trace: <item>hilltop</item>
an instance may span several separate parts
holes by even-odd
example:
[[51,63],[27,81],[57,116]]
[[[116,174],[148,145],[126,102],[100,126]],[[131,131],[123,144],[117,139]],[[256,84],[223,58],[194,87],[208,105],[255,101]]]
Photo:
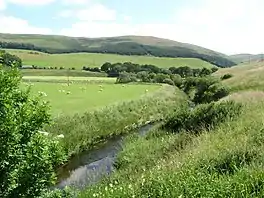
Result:
[[155,37],[143,36],[127,36],[115,37],[95,38],[73,37],[50,35],[22,34],[0,34],[0,45],[2,48],[13,49],[21,49],[34,50],[53,54],[56,53],[73,53],[80,52],[101,53],[127,55],[142,55],[160,57],[169,57],[198,58],[204,60],[220,67],[228,67],[236,65],[236,63],[230,60],[229,57],[223,54],[198,46]]

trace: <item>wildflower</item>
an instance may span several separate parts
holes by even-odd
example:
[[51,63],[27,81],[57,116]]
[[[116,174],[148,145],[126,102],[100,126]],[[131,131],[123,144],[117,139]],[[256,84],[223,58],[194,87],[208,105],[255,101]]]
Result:
[[61,134],[56,137],[60,138],[64,138],[64,136],[65,135]]
[[42,131],[38,131],[39,133],[44,135],[47,136],[50,134],[47,132]]

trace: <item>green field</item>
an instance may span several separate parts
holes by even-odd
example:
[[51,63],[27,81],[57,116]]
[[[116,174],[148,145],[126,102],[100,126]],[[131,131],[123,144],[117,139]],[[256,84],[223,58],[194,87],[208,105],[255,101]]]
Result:
[[[51,108],[52,114],[56,117],[60,115],[68,115],[76,113],[83,113],[91,110],[122,101],[126,100],[130,100],[138,98],[146,93],[146,89],[150,92],[155,91],[161,87],[158,85],[127,85],[125,86],[113,84],[72,84],[69,86],[66,84],[37,82],[32,85],[32,90],[33,94],[38,94],[39,91],[47,93],[47,95],[44,100],[50,101]],[[71,92],[68,94],[66,93]]]
[[58,70],[52,69],[54,70],[48,69],[21,69],[21,75],[24,76],[63,76],[80,77],[106,77],[107,75],[107,74],[103,72],[99,73],[100,72],[94,72],[75,70]]
[[203,68],[201,67],[211,68],[213,65],[205,61],[199,59],[191,58],[171,58],[144,56],[126,56],[109,54],[91,53],[81,53],[59,54],[48,54],[37,52],[34,55],[31,51],[23,50],[6,50],[10,53],[16,55],[22,59],[24,65],[32,65],[43,66],[50,67],[48,66],[56,67],[60,67],[82,69],[83,66],[94,67],[99,67],[106,62],[116,63],[119,62],[131,62],[139,64],[151,64],[155,65],[159,67],[168,68],[173,66],[177,67],[182,66],[188,66],[194,68]]
[[90,83],[94,82],[95,83],[108,83],[113,84],[116,82],[116,78],[100,77],[76,77],[68,76],[70,77],[64,76],[23,76],[22,79],[27,82],[46,82],[59,83],[63,82],[64,83],[69,83],[70,84],[74,82]]

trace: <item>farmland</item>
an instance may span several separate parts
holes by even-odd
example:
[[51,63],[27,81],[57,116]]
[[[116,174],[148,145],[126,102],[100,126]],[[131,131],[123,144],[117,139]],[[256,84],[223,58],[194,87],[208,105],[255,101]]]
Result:
[[50,67],[61,67],[70,68],[74,67],[76,69],[80,70],[83,66],[94,67],[100,67],[106,62],[114,63],[121,62],[121,63],[126,62],[131,62],[139,64],[151,64],[155,65],[159,67],[168,68],[173,66],[177,67],[182,66],[188,66],[194,68],[203,68],[201,67],[211,68],[213,65],[205,61],[199,59],[193,58],[169,58],[146,56],[135,56],[115,55],[111,54],[89,53],[81,53],[59,54],[48,54],[39,52],[35,52],[24,50],[6,50],[10,53],[16,55],[22,59],[24,65],[33,65]]
[[[111,83],[104,83],[100,81],[95,83],[89,83],[89,81],[86,83],[74,83],[69,86],[65,83],[51,83],[47,81],[53,81],[58,79],[49,77],[46,82],[34,82],[31,87],[33,96],[39,92],[43,92],[48,95],[42,99],[50,101],[51,109],[53,116],[57,117],[61,115],[72,115],[76,113],[80,114],[89,111],[122,101],[130,100],[138,98],[146,94],[146,90],[153,92],[161,87],[158,85],[128,85],[124,86]],[[71,80],[74,81],[83,79],[79,77],[77,79],[72,77]],[[23,87],[27,86],[24,82]],[[106,82],[108,79],[106,77]]]

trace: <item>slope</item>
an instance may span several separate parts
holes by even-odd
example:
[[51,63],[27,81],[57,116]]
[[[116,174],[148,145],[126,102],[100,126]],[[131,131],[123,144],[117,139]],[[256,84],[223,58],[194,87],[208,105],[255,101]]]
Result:
[[232,55],[231,54],[230,59],[233,61],[237,63],[245,63],[249,62],[260,61],[264,59],[264,54],[255,54],[257,55],[251,54],[235,54],[237,55]]
[[0,34],[0,45],[2,48],[35,50],[50,53],[64,53],[81,52],[104,53],[108,53],[124,55],[144,55],[162,57],[174,57],[197,58],[201,59],[221,67],[229,67],[236,64],[232,61],[227,56],[217,52],[194,45],[154,37],[138,36],[124,36],[118,37],[96,38],[71,37],[51,35],[15,34]]

